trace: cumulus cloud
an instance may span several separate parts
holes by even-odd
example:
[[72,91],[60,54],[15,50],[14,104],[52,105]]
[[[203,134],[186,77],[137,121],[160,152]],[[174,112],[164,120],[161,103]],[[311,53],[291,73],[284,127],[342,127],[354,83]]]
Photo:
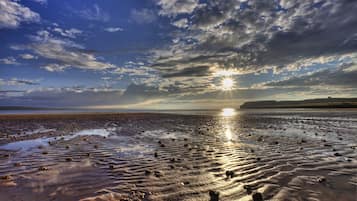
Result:
[[135,22],[139,24],[143,24],[150,23],[154,22],[157,18],[157,17],[154,11],[149,9],[148,9],[145,8],[140,10],[134,9],[131,11],[130,18]]
[[5,28],[16,28],[20,26],[21,22],[39,22],[40,20],[40,16],[39,14],[20,4],[16,1],[6,0],[0,0],[0,29]]
[[37,57],[31,54],[22,54],[19,56],[23,59],[29,60],[33,59],[37,59]]
[[104,29],[106,30],[104,31],[110,32],[114,32],[123,31],[123,29],[119,27],[109,27]]
[[87,53],[83,50],[83,46],[74,42],[70,40],[58,38],[54,37],[51,33],[45,30],[41,30],[43,31],[38,31],[36,35],[31,36],[33,43],[25,45],[14,45],[10,48],[17,50],[24,50],[24,49],[32,51],[37,55],[50,60],[54,63],[46,65],[44,68],[49,71],[61,71],[68,67],[79,68],[83,69],[96,70],[101,70],[116,67],[112,64],[103,62],[98,60],[93,54]]
[[188,14],[192,13],[195,9],[195,8],[199,6],[199,0],[158,0],[157,2],[160,7],[161,7],[160,14],[160,15],[171,16],[175,16],[179,14]]
[[105,22],[109,21],[110,17],[110,15],[102,9],[96,4],[94,4],[93,7],[84,9],[82,10],[73,10],[73,12],[78,13],[80,17],[81,17],[88,20],[97,21]]
[[53,30],[53,31],[58,33],[62,36],[72,38],[76,38],[77,36],[78,35],[82,33],[82,31],[77,29],[73,28],[66,30],[62,29],[58,27],[55,27]]
[[176,21],[172,23],[173,25],[179,28],[187,28],[188,26],[188,20],[186,18],[182,18],[182,19]]
[[19,64],[14,57],[6,57],[8,58],[4,58],[0,59],[0,62],[4,64],[11,65],[15,65]]
[[265,84],[265,86],[282,87],[296,87],[307,86],[309,87],[314,86],[318,86],[320,87],[325,86],[346,87],[357,88],[357,83],[356,79],[357,75],[357,65],[353,63],[348,63],[350,64],[345,64],[340,67],[336,69],[326,69],[304,75],[297,76],[291,77],[281,81],[273,81]]
[[0,85],[12,86],[29,85],[37,85],[40,83],[36,80],[20,79],[16,78],[8,79],[4,79],[0,78]]
[[355,2],[347,0],[336,1],[332,0],[320,1],[268,1],[252,0],[244,1],[228,0],[223,2],[219,0],[214,0],[198,6],[196,1],[158,1],[162,13],[175,20],[175,2],[192,2],[190,9],[182,9],[182,12],[190,14],[190,23],[187,28],[188,30],[175,35],[175,42],[166,48],[153,51],[152,66],[166,74],[166,72],[180,72],[184,68],[200,67],[205,64],[215,65],[221,68],[234,68],[243,73],[265,72],[270,69],[274,69],[276,73],[297,70],[312,63],[318,63],[329,58],[335,58],[353,53],[357,50],[356,32],[357,16],[356,12],[357,6]]

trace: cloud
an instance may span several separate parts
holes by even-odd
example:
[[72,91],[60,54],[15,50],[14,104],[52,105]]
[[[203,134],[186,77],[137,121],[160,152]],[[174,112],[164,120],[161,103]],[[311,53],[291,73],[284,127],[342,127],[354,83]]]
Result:
[[119,27],[109,27],[104,29],[106,30],[104,31],[110,32],[114,32],[123,31],[123,29]]
[[32,0],[32,1],[42,4],[47,4],[47,0]]
[[19,56],[23,59],[29,60],[33,59],[37,59],[37,57],[31,54],[22,54]]
[[12,86],[29,85],[37,85],[40,83],[36,80],[20,79],[16,78],[8,79],[4,79],[0,78],[0,85]]
[[70,65],[62,64],[63,65],[59,64],[48,64],[42,67],[44,68],[44,69],[50,72],[61,72],[65,70],[66,68],[70,67]]
[[179,28],[186,28],[190,25],[188,25],[188,20],[186,18],[182,18],[182,19],[176,21],[172,23],[173,25]]
[[23,6],[16,1],[6,0],[0,0],[0,29],[5,28],[16,28],[20,26],[21,22],[39,22],[40,20],[40,15],[37,13],[24,6]]
[[320,87],[325,86],[344,87],[357,88],[357,83],[356,79],[357,75],[357,65],[353,63],[349,63],[348,65],[344,64],[336,69],[328,69],[322,70],[304,75],[297,76],[291,77],[287,79],[279,81],[273,81],[265,84],[265,86],[276,87],[298,87],[305,86],[309,87],[316,86]]
[[97,21],[105,22],[109,21],[110,17],[110,15],[102,10],[97,4],[94,4],[93,7],[81,10],[73,10],[73,12],[78,13],[80,17],[81,17],[88,20]]
[[53,30],[53,31],[58,33],[62,36],[72,38],[76,38],[77,36],[78,35],[82,33],[82,31],[77,29],[73,28],[66,30],[64,30],[58,27],[55,27]]
[[199,6],[199,0],[158,0],[157,3],[161,8],[160,12],[159,13],[160,15],[169,16],[175,16],[179,14],[188,14],[192,13],[195,9],[195,8]]
[[147,9],[146,8],[139,10],[135,9],[131,10],[130,18],[135,22],[139,24],[142,24],[151,23],[155,21],[156,21],[157,17],[153,10]]
[[[152,67],[159,70],[163,73],[180,71],[185,68],[199,67],[208,63],[223,69],[232,68],[246,74],[264,72],[270,69],[277,73],[288,71],[294,71],[313,64],[329,61],[354,53],[357,49],[357,26],[357,16],[356,12],[357,4],[348,0],[342,0],[337,2],[333,0],[319,1],[265,1],[255,0],[243,1],[229,0],[225,1],[213,0],[198,6],[196,1],[179,1],[183,6],[184,2],[192,6],[184,6],[181,11],[189,15],[190,23],[185,31],[175,34],[175,42],[161,49],[154,50],[151,61]],[[177,1],[158,1],[158,5],[161,6],[161,13],[173,20],[180,9],[175,9]]]
[[4,58],[0,59],[0,62],[4,64],[11,65],[15,65],[19,64],[14,57],[6,57],[8,58]]
[[115,67],[113,64],[100,61],[92,54],[83,51],[83,46],[76,43],[70,40],[58,38],[54,37],[50,32],[44,30],[36,32],[38,33],[30,37],[32,39],[32,43],[25,45],[15,45],[11,46],[12,49],[19,50],[29,50],[33,52],[37,55],[42,57],[48,59],[53,62],[43,67],[47,70],[52,72],[55,71],[61,71],[69,67],[91,70],[101,70]]

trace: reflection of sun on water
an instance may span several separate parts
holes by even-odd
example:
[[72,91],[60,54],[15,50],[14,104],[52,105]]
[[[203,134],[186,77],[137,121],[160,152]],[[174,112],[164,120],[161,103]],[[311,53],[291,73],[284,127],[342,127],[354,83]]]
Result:
[[227,140],[230,141],[232,140],[232,132],[230,126],[227,126],[226,130],[225,131],[225,135]]
[[234,108],[223,108],[221,114],[221,116],[228,117],[230,117],[236,115],[236,112]]

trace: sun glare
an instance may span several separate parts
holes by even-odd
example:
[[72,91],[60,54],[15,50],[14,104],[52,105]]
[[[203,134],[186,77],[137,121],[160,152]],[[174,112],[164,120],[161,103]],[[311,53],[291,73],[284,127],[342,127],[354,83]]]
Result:
[[227,91],[232,90],[233,88],[234,83],[233,79],[227,77],[223,79],[222,82],[222,90]]
[[222,116],[226,117],[230,117],[236,115],[236,110],[233,108],[223,108],[221,114]]

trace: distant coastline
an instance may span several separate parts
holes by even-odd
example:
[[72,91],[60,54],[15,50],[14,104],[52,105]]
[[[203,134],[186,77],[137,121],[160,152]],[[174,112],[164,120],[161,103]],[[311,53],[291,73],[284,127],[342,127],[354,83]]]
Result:
[[279,101],[271,100],[261,101],[247,102],[243,103],[240,107],[242,109],[248,109],[269,108],[357,108],[357,98],[332,98],[328,97],[330,98],[318,99],[310,99],[294,101]]

